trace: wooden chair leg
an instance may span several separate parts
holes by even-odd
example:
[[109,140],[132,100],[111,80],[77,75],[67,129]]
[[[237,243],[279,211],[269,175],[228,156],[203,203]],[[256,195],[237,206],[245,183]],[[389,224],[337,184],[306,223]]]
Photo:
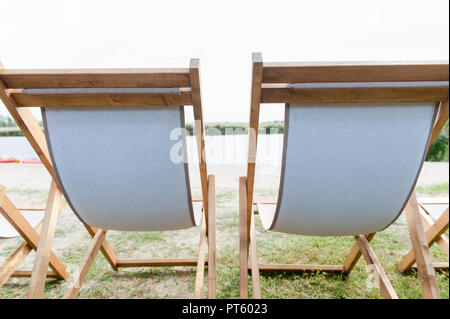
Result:
[[359,235],[354,238],[359,247],[361,252],[369,266],[372,267],[375,273],[375,280],[378,285],[380,290],[383,297],[387,299],[399,299],[390,281],[380,263],[375,253],[371,247],[367,238],[363,235]]
[[88,248],[88,249],[77,271],[76,271],[72,280],[65,292],[63,299],[71,299],[76,297],[86,279],[88,273],[102,244],[105,239],[106,233],[107,231],[102,229],[98,229]]
[[[32,250],[37,248],[38,243],[38,239],[40,235],[43,222],[42,220],[33,230],[30,224],[26,221],[17,209],[15,209],[12,203],[4,198],[3,206],[0,207],[0,211],[4,214],[14,227],[21,230],[20,232],[25,240],[8,259],[0,268],[0,287],[15,273],[15,269],[19,266]],[[53,253],[50,258],[50,267],[59,270],[58,272],[54,271],[57,279],[65,280],[68,275],[64,266]],[[58,214],[59,215],[64,210],[65,204],[62,200]],[[58,261],[53,263],[53,259]]]
[[253,288],[253,299],[261,299],[261,291],[260,278],[258,258],[256,240],[255,217],[254,213],[251,216],[250,239],[251,261],[252,284]]
[[418,269],[419,276],[422,286],[424,298],[441,298],[438,285],[426,237],[419,212],[418,205],[415,192],[413,192],[406,206],[405,211],[410,234],[410,236]]
[[16,250],[0,268],[0,287],[2,287],[5,283],[12,275],[17,268],[23,261],[30,252],[31,252],[32,248],[27,242],[23,242]]
[[[441,225],[442,233],[436,242],[440,247],[443,252],[448,256],[449,256],[449,242],[448,238],[444,233],[448,228],[448,216],[447,218],[447,226]],[[435,224],[434,220],[430,218],[424,207],[419,204],[424,211],[425,212],[419,211],[421,215],[423,225],[426,232]]]
[[249,223],[247,215],[247,179],[244,177],[240,177],[239,182],[239,223],[240,245],[239,253],[240,257],[240,299],[248,299],[248,239],[249,235],[247,230]]
[[[449,225],[449,209],[447,208],[445,212],[436,220],[436,222],[429,227],[425,234],[426,240],[429,248],[442,237],[440,236],[448,229]],[[402,259],[398,264],[397,267],[400,272],[404,272],[411,269],[416,261],[414,248],[412,248]],[[448,245],[447,250],[445,251],[448,255]]]
[[[361,256],[361,250],[359,245],[355,242],[349,254],[343,264],[345,274],[348,276],[360,258]],[[369,243],[373,238],[375,235],[375,233],[372,233],[365,236],[367,239]]]
[[[116,254],[114,250],[108,240],[105,238],[102,243],[102,245],[100,249],[102,253],[114,271],[118,271],[119,267],[117,265],[117,261],[118,259]],[[93,238],[97,232],[98,228],[83,223],[83,224],[88,232],[91,236]]]
[[30,283],[27,294],[27,298],[42,298],[45,284],[46,277],[52,252],[53,241],[57,223],[58,213],[62,199],[62,194],[55,182],[52,181],[43,222],[42,230],[40,235]]
[[209,217],[208,220],[209,227],[208,228],[208,299],[215,299],[216,297],[216,237],[216,220],[215,187],[215,178],[213,174],[208,177],[208,203],[209,207],[208,212]]
[[205,214],[204,211],[202,217],[201,230],[199,248],[198,252],[197,267],[195,284],[194,293],[194,299],[200,299],[202,296],[203,289],[204,273],[206,257],[206,244],[207,240],[206,231],[206,225]]

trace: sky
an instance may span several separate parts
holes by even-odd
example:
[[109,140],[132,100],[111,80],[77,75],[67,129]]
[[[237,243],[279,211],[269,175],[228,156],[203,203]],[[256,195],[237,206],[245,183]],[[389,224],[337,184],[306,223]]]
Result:
[[[363,1],[359,0],[273,1],[228,0],[224,1],[167,1],[64,0],[16,1],[0,0],[2,38],[0,42],[0,60],[6,68],[115,68],[188,67],[190,57],[200,58],[204,116],[205,122],[249,122],[251,70],[251,52],[261,52],[264,61],[372,61],[449,60],[449,0],[420,1],[412,0],[387,0]],[[263,105],[259,121],[283,120],[283,105]],[[6,115],[7,111],[0,101],[0,115]],[[34,114],[39,118],[39,110],[33,109]]]

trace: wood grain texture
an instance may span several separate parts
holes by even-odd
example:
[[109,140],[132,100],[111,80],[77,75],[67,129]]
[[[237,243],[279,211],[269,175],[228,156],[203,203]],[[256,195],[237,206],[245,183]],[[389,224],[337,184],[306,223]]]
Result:
[[250,110],[249,135],[248,153],[247,176],[247,206],[247,244],[250,244],[250,220],[252,212],[252,207],[253,199],[255,171],[257,147],[258,132],[261,95],[261,86],[263,74],[263,62],[261,53],[252,53],[252,78]]
[[0,80],[3,81],[8,88],[151,88],[174,87],[188,87],[190,82],[189,75],[189,69],[185,68],[143,68],[141,69],[46,69],[18,70],[8,69],[0,71]]
[[405,208],[406,217],[408,225],[411,240],[418,268],[419,277],[421,282],[424,298],[429,299],[440,299],[440,293],[431,257],[423,226],[422,224],[415,192],[413,192]]
[[427,151],[430,148],[440,133],[448,119],[449,119],[449,103],[448,99],[445,101],[440,103],[440,104],[435,124],[434,125],[431,136],[430,137],[428,146]]
[[[34,245],[30,244],[26,239],[10,256],[0,268],[0,287],[7,281],[9,277],[13,276],[17,268],[24,260],[33,249]],[[42,227],[43,221],[41,221],[34,229],[39,237]],[[64,274],[65,276],[59,273],[53,272],[57,277],[59,279],[65,280],[68,275],[66,271]],[[65,203],[63,201],[58,212],[59,216],[65,208]],[[59,265],[52,265],[53,259],[51,256],[50,261],[51,267],[59,268]],[[0,184],[0,198],[1,200],[1,193],[2,187]],[[2,201],[0,200],[0,212],[2,211],[1,206]],[[31,277],[31,271],[30,274]]]
[[174,259],[172,258],[160,258],[156,259],[117,259],[116,266],[120,268],[148,267],[157,267],[178,266],[197,266],[197,259],[193,258]]
[[206,160],[205,143],[205,135],[202,100],[200,78],[200,63],[199,59],[191,59],[189,71],[191,91],[194,119],[194,125],[197,147],[198,158],[199,162],[200,180],[202,189],[203,207],[205,212],[206,224],[206,232],[208,235],[208,216],[209,218],[208,210],[209,206],[208,203],[208,176]]
[[201,232],[200,237],[198,254],[196,275],[194,291],[194,299],[201,299],[203,294],[204,274],[206,258],[206,246],[207,242],[206,227],[205,213],[203,212],[201,227]]
[[[32,271],[26,270],[15,270],[11,276],[11,277],[20,278],[26,278],[31,277],[32,273]],[[48,271],[46,275],[46,278],[53,278],[58,279],[59,277],[56,273],[52,271]]]
[[370,103],[419,102],[432,102],[448,100],[449,92],[447,88],[376,88],[354,89],[304,89],[282,88],[263,88],[261,95],[261,103]]
[[15,271],[33,249],[29,244],[25,241],[15,250],[0,268],[0,289],[4,285],[7,280],[12,276]]
[[247,177],[240,177],[239,180],[239,246],[239,250],[240,282],[240,299],[248,299],[248,256],[249,242],[248,227],[247,202]]
[[[109,242],[105,237],[102,241],[102,244],[100,249],[102,252],[104,256],[114,271],[118,271],[117,260],[117,256],[114,250]],[[94,237],[98,230],[98,228],[83,223],[84,226],[92,238]]]
[[[433,268],[438,271],[443,270],[448,270],[449,268],[449,262],[433,262]],[[415,263],[411,268],[417,270],[417,266]]]
[[[449,241],[448,237],[444,234],[440,234],[442,235],[438,238],[436,242],[447,256],[449,256]],[[429,213],[420,211],[421,216],[423,225],[424,225],[424,230],[427,231],[435,222],[429,215]],[[419,204],[425,212],[426,211],[424,207],[419,203]]]
[[2,185],[0,185],[0,207],[1,207],[6,197],[6,188]]
[[358,235],[354,237],[368,265],[371,266],[375,275],[375,281],[378,286],[383,297],[387,299],[399,299],[392,285],[376,255],[369,243],[368,239],[363,235]]
[[82,286],[86,279],[87,275],[98,252],[102,244],[102,241],[105,239],[107,231],[102,229],[98,229],[90,244],[84,257],[79,267],[75,273],[71,282],[65,292],[63,298],[66,299],[71,299],[75,298],[78,294]]
[[[442,234],[449,228],[449,207],[441,215],[428,229],[425,234],[426,240],[429,248],[440,239]],[[402,259],[397,265],[397,269],[401,272],[409,271],[412,267],[416,261],[415,254],[415,250],[412,248]],[[445,251],[448,256],[448,246],[444,247]]]
[[250,239],[250,243],[251,265],[252,282],[253,292],[253,299],[261,299],[261,289],[258,257],[256,240],[255,217],[253,213],[251,216]]
[[[332,272],[336,272],[341,273],[345,271],[344,266],[340,265],[324,265],[316,264],[318,265],[308,264],[259,264],[259,270],[262,272],[313,272],[317,271]],[[251,265],[247,268],[251,269]]]
[[439,61],[435,62],[383,62],[379,63],[375,62],[323,62],[319,63],[301,62],[286,63],[282,62],[264,62],[263,83],[298,83],[321,82],[379,82],[402,81],[449,81],[449,76],[448,61]]
[[[355,241],[355,243],[351,249],[349,254],[346,258],[343,264],[345,270],[345,274],[348,275],[353,269],[356,264],[359,260],[361,256],[361,251],[359,246]],[[369,243],[373,238],[375,236],[375,232],[370,234],[366,235],[366,239],[367,239]]]
[[[62,194],[56,183],[52,180],[51,184],[41,232],[37,249],[31,278],[27,293],[27,298],[34,299],[43,297],[45,281],[52,254],[52,249],[58,216],[58,211],[62,201]],[[65,271],[65,267],[60,269],[53,269],[59,273]]]
[[217,275],[216,262],[216,209],[215,186],[215,175],[208,175],[208,203],[209,207],[208,212],[209,216],[208,221],[208,261],[208,299],[216,299],[216,279]]
[[[7,196],[5,196],[2,204],[0,207],[0,213],[14,228],[31,248],[32,249],[37,250],[39,246],[41,237],[36,229],[40,229],[39,224],[35,230],[17,209]],[[61,279],[67,278],[67,273],[64,265],[53,252],[50,251],[49,255],[49,259],[50,265],[55,272],[59,275]],[[58,209],[56,213],[58,216],[61,212],[63,203],[60,201],[57,203],[59,204]]]
[[190,91],[183,91],[178,94],[118,94],[114,93],[102,94],[31,94],[14,93],[10,94],[15,101],[18,107],[56,107],[60,108],[67,107],[107,107],[116,106],[120,107],[129,106],[168,106],[191,105],[192,103]]

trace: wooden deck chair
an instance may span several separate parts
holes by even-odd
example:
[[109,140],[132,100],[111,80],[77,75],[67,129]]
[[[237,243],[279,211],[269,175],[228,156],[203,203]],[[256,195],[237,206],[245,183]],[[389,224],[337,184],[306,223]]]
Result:
[[[448,100],[448,63],[383,64],[369,63],[263,63],[261,53],[253,53],[253,61],[247,177],[240,177],[240,298],[248,298],[248,269],[252,275],[253,297],[261,298],[259,272],[264,271],[323,271],[349,274],[362,254],[370,267],[384,298],[398,298],[396,293],[369,243],[376,232],[390,226],[406,205],[411,238],[414,245],[425,298],[440,296],[428,249],[415,203],[414,187],[424,159],[426,148],[435,119],[443,114]],[[312,236],[354,236],[356,242],[342,265],[271,265],[258,263],[254,217],[258,213],[266,230]],[[285,123],[282,168],[278,199],[271,202],[257,203],[253,199],[260,103],[285,103]],[[251,266],[248,259],[251,252]]]
[[[449,205],[448,198],[428,198],[420,199],[419,197],[418,201],[419,211],[423,226],[427,243],[429,247],[436,243],[447,256],[447,259],[449,255],[449,243],[448,238],[444,233],[449,227]],[[400,272],[405,272],[413,268],[417,269],[415,254],[413,248],[411,248],[398,264],[397,267]],[[445,262],[433,262],[434,269],[439,270],[449,270],[449,261]]]
[[[16,270],[32,250],[36,250],[40,243],[40,235],[43,225],[44,216],[46,209],[26,208],[17,208],[7,196],[5,187],[0,184],[0,240],[13,238],[21,236],[24,241],[13,253],[0,268],[0,287],[2,287],[10,277],[31,277],[31,271],[25,270]],[[67,279],[68,274],[64,265],[56,255],[50,251],[49,260],[49,265],[52,270],[46,273],[46,277],[51,278],[55,278],[63,280]],[[64,200],[59,200],[58,215],[63,211],[65,204]],[[57,200],[54,196],[50,195],[48,207],[51,202]],[[50,192],[54,192],[54,189]]]
[[[192,59],[189,68],[173,69],[36,70],[0,70],[0,95],[5,105],[51,175],[58,194],[62,193],[93,239],[82,262],[64,296],[68,298],[76,298],[99,249],[115,271],[122,267],[197,266],[194,298],[202,298],[204,270],[208,264],[208,296],[215,299],[215,198],[214,175],[208,176],[204,151],[204,133],[198,59]],[[106,236],[107,229],[131,231],[157,231],[189,228],[201,222],[200,242],[197,259],[157,259],[135,260],[118,259]],[[201,200],[192,200],[186,158],[184,126],[184,105],[193,105],[202,192]],[[43,268],[49,263],[48,255],[38,251],[35,267],[40,270],[33,273],[28,293],[31,298],[41,298],[45,278]],[[41,107],[45,129],[44,134],[28,107]],[[48,230],[49,234],[55,232],[53,227]],[[208,245],[208,257],[206,261],[206,245]],[[47,217],[53,221],[56,214]]]

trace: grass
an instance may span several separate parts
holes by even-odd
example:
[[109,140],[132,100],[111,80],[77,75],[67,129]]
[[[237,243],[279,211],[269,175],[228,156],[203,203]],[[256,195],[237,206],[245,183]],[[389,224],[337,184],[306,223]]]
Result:
[[444,194],[444,195],[449,193],[449,184],[447,183],[441,183],[443,184],[438,184],[427,186],[422,186],[416,187],[416,191],[419,195],[420,194],[439,195]]
[[[100,252],[79,294],[79,298],[192,298],[195,275],[195,267],[129,268],[114,272]],[[262,298],[381,298],[379,291],[374,284],[366,263],[361,259],[349,276],[319,272],[306,274],[290,273],[269,273],[261,276]],[[283,263],[323,263],[336,264],[342,262],[353,243],[352,237],[309,237],[284,234],[265,231],[257,217],[256,224],[259,258],[260,262]],[[239,271],[238,196],[237,191],[217,189],[217,298],[239,298]],[[199,226],[188,230],[165,232],[126,232],[110,231],[107,236],[120,258],[196,257],[199,237]],[[410,248],[408,229],[403,216],[385,230],[378,233],[372,241],[372,246],[392,283],[400,298],[423,298],[418,274],[414,271],[402,275],[396,269],[396,264]],[[90,241],[90,237],[76,217],[67,209],[59,219],[54,246],[54,250],[67,267],[70,274],[75,271],[83,256]],[[0,290],[0,298],[25,298],[29,281],[25,278],[11,278]],[[48,279],[45,289],[45,298],[62,298],[67,282]],[[0,265],[4,262],[20,243],[20,239],[0,240]],[[7,194],[13,199],[28,196],[36,202],[45,201],[40,191],[12,189]],[[449,271],[436,273],[442,298],[449,298]],[[422,188],[418,188],[419,193],[448,194],[448,184]],[[431,249],[434,261],[443,261],[449,259],[435,244]],[[256,192],[255,197],[264,197],[275,194],[273,189],[261,189]],[[35,253],[31,253],[20,269],[31,269]],[[205,291],[207,283],[205,274]]]

